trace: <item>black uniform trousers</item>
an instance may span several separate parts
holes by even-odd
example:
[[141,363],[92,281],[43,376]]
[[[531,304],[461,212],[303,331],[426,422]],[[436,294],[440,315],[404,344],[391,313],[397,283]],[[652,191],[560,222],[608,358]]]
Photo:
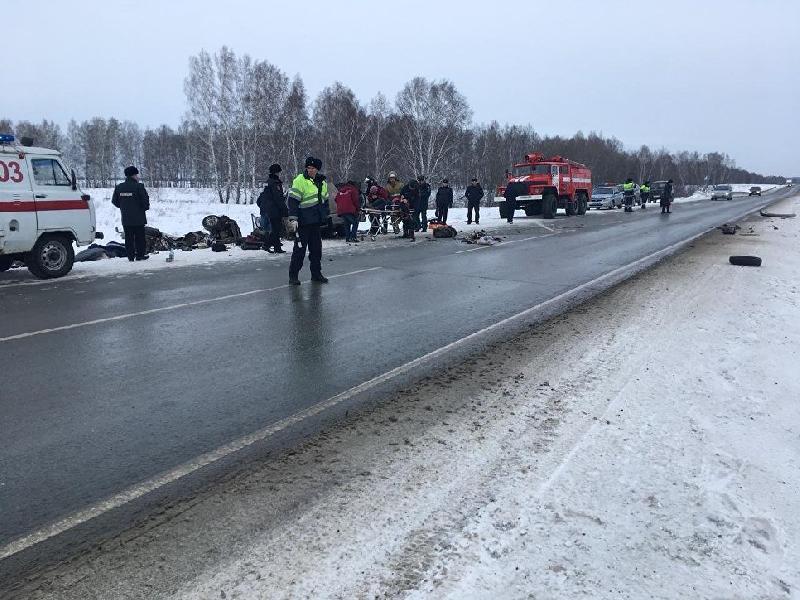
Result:
[[467,205],[467,222],[469,225],[472,221],[473,211],[474,209],[474,219],[476,224],[480,223],[479,222],[480,216],[480,201],[468,200]]
[[138,226],[123,226],[125,247],[128,259],[132,261],[138,258],[139,259],[143,258],[146,254],[145,225]]
[[273,214],[267,214],[267,217],[270,223],[271,228],[267,238],[267,248],[271,248],[275,251],[282,249],[281,236],[283,232],[283,219],[278,212]]
[[300,225],[297,231],[290,263],[290,267],[289,271],[290,277],[297,277],[302,267],[307,249],[309,256],[310,268],[312,276],[317,276],[321,275],[321,266],[322,246],[320,224],[315,224],[311,225]]
[[448,216],[449,206],[445,206],[443,207],[437,207],[436,212],[436,216],[441,222],[446,223]]

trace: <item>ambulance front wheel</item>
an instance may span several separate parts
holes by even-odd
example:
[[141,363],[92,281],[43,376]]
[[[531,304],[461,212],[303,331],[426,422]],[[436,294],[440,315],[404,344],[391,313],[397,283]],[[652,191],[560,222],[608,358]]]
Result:
[[14,261],[13,257],[9,256],[0,256],[0,272],[4,272],[9,270]]
[[66,275],[71,269],[74,262],[74,252],[71,240],[65,236],[57,235],[41,236],[27,256],[26,265],[32,274],[41,279],[57,278]]

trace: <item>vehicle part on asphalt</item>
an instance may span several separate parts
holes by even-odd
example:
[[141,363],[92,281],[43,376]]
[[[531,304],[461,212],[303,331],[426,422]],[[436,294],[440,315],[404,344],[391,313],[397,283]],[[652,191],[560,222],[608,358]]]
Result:
[[723,234],[735,234],[737,230],[741,229],[740,225],[732,224],[728,224],[726,223],[719,227]]
[[788,218],[793,218],[797,216],[796,213],[775,213],[767,212],[761,209],[760,214],[763,217]]
[[755,256],[730,256],[729,260],[732,265],[743,266],[751,266],[760,267],[762,263],[762,258]]

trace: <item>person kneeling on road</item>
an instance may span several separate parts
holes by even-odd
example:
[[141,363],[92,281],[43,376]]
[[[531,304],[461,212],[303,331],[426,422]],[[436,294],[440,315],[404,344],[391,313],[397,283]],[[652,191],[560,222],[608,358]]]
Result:
[[139,170],[134,166],[130,166],[124,169],[125,181],[115,186],[111,201],[114,206],[120,209],[126,252],[129,261],[141,261],[149,258],[146,252],[145,226],[147,222],[146,213],[149,209],[149,197],[144,186],[139,180]]
[[312,282],[327,283],[328,279],[321,274],[322,243],[320,227],[329,216],[328,190],[324,175],[319,172],[322,167],[322,160],[312,157],[307,157],[304,171],[296,176],[288,193],[289,231],[296,233],[289,271],[289,282],[293,285],[300,285],[299,276],[307,250],[308,250]]

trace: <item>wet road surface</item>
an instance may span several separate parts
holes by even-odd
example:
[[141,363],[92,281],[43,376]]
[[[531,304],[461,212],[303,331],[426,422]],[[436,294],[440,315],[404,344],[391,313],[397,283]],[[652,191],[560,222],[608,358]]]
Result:
[[[286,286],[288,259],[280,264],[245,262],[154,271],[146,276],[63,279],[45,285],[0,286],[0,354],[2,358],[0,488],[0,548],[43,527],[234,440],[275,423],[433,351],[614,270],[790,194],[794,189],[776,191],[756,200],[741,196],[730,202],[703,201],[678,205],[670,216],[662,216],[657,207],[631,214],[559,218],[544,228],[513,236],[495,247],[468,246],[451,240],[410,244],[398,239],[398,246],[343,256],[322,263],[327,276],[336,275],[326,287],[306,281],[299,288]],[[414,369],[399,375],[411,384]]]

